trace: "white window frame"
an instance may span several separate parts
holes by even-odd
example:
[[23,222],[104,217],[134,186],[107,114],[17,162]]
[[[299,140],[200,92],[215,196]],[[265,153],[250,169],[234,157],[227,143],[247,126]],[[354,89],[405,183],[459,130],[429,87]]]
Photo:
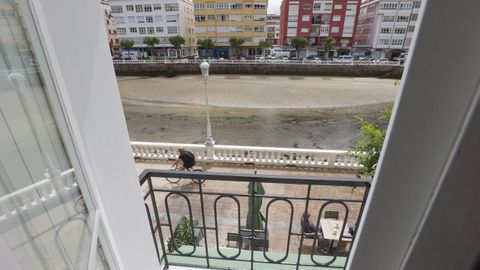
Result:
[[[480,4],[475,0],[469,0],[456,7],[449,1],[428,1],[421,7],[417,26],[408,55],[405,69],[382,151],[365,209],[346,269],[421,269],[425,267],[431,269],[473,269],[479,266],[478,253],[464,250],[478,250],[478,243],[470,240],[479,238],[478,192],[480,182],[471,180],[478,175],[479,162],[477,150],[473,145],[477,144],[480,136],[480,89],[478,85],[478,73],[480,62],[467,54],[459,55],[446,61],[445,58],[433,59],[432,56],[442,54],[444,47],[437,44],[447,44],[452,40],[463,40],[455,45],[457,51],[467,51],[480,46],[480,35],[471,35],[480,25],[479,9],[465,7]],[[438,22],[438,18],[449,18],[448,28]],[[433,112],[424,109],[426,99],[430,108],[439,108]],[[423,161],[417,169],[411,170],[418,161]],[[378,255],[372,262],[372,252]],[[461,91],[451,95],[454,89]],[[463,18],[472,18],[468,23]]]
[[[74,153],[78,156],[79,163],[73,164],[77,173],[83,173],[97,207],[96,227],[99,238],[107,241],[102,243],[105,252],[113,254],[115,260],[110,266],[114,269],[128,269],[138,267],[142,269],[156,269],[160,268],[153,243],[149,225],[145,213],[144,202],[138,194],[138,184],[130,180],[137,176],[134,164],[129,153],[131,151],[124,118],[120,115],[122,110],[115,77],[112,72],[111,55],[102,53],[108,51],[107,34],[104,28],[98,26],[98,22],[103,20],[103,13],[98,12],[98,3],[94,1],[79,1],[67,2],[56,0],[55,9],[51,9],[51,1],[32,0],[28,2],[19,1],[20,5],[25,14],[32,13],[32,18],[24,16],[28,31],[36,31],[41,41],[31,40],[35,51],[43,53],[45,57],[36,56],[40,66],[47,67],[44,72],[50,73],[52,79],[45,82],[54,115],[64,115],[57,118],[60,133],[69,135],[63,136],[67,152]],[[95,75],[91,71],[91,60],[79,55],[75,56],[65,50],[70,42],[81,44],[85,50],[96,54]],[[115,130],[117,140],[112,140],[97,130],[108,120],[110,131]],[[107,162],[97,166],[106,160],[122,167],[122,171],[110,170]],[[71,10],[82,10],[93,16],[92,20],[84,21],[84,13],[72,13]],[[92,102],[90,98],[107,101],[109,109],[104,104]],[[94,258],[90,259],[87,269],[95,269]],[[124,217],[125,214],[133,218],[126,225]],[[82,90],[90,91],[88,95],[78,95]],[[101,115],[89,113],[94,110],[102,111]],[[109,155],[115,153],[113,157],[104,156],[108,148]],[[69,27],[64,27],[66,21],[73,22]],[[108,89],[101,93],[93,89]],[[71,67],[72,60],[79,64]],[[100,78],[98,72],[105,73]],[[138,229],[132,232],[132,226]],[[117,98],[118,102],[111,102]],[[131,242],[132,236],[135,241]]]

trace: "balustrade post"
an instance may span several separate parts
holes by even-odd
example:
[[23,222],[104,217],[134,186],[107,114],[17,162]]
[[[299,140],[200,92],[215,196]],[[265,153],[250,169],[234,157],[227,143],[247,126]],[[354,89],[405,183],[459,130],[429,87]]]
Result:
[[215,159],[215,155],[214,151],[215,153],[214,145],[205,144],[206,152],[206,160],[209,161],[214,161]]
[[336,156],[337,155],[336,154],[332,154],[332,153],[327,155],[327,167],[332,168],[336,167],[335,166]]

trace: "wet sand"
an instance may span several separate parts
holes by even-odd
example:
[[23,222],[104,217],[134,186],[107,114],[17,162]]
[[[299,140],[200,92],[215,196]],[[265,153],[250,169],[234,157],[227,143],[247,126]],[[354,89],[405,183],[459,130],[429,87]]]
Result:
[[[217,144],[259,146],[351,150],[358,138],[359,125],[353,116],[360,115],[382,126],[387,126],[386,122],[377,119],[384,107],[392,105],[397,91],[393,86],[393,80],[372,79],[367,83],[366,78],[361,78],[361,84],[369,89],[363,89],[358,85],[351,86],[351,78],[338,78],[336,89],[344,87],[343,94],[335,95],[331,93],[331,88],[315,87],[313,78],[307,78],[308,84],[297,84],[295,80],[289,80],[287,76],[271,76],[269,85],[259,84],[254,88],[249,88],[247,92],[262,92],[255,97],[243,95],[234,100],[230,94],[243,90],[238,88],[251,83],[251,78],[221,93],[217,92],[212,94],[211,121],[213,136]],[[153,78],[119,77],[119,85],[131,141],[171,142],[178,143],[204,143],[206,135],[206,112],[202,105],[203,91],[179,91],[198,84],[191,81],[193,76],[185,76],[185,78]],[[274,94],[275,98],[267,98],[265,92],[271,92],[278,88],[294,90],[296,95],[280,90]],[[223,76],[218,83],[229,82],[228,76]],[[315,103],[327,95],[330,100]],[[258,104],[259,95],[263,99],[262,106]],[[346,81],[350,81],[347,88],[345,88]],[[290,103],[292,108],[284,107]],[[373,82],[374,91],[370,86]],[[317,81],[323,79],[315,77]],[[311,106],[317,104],[316,108]]]
[[[354,141],[358,139],[359,125],[353,117],[358,114],[374,121],[387,104],[372,105],[330,109],[256,109],[212,108],[211,113],[211,123],[213,135],[217,144],[256,146],[307,148],[326,149],[352,149]],[[206,136],[206,127],[205,110],[201,108],[169,107],[134,105],[124,104],[124,108],[131,140],[136,141],[170,142],[183,143],[203,143]],[[385,121],[379,121],[378,124],[385,126]]]

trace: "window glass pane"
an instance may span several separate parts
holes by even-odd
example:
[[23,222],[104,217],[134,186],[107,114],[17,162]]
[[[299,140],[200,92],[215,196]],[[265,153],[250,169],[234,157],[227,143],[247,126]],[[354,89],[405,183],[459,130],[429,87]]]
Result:
[[[52,85],[48,69],[41,55],[35,55],[31,44],[40,44],[31,24],[31,15],[28,11],[26,1],[0,1],[1,14],[8,16],[0,16],[0,174],[0,236],[6,244],[22,269],[86,269],[90,255],[90,246],[92,242],[94,204],[89,195],[82,173],[74,169],[75,153],[67,153],[64,138],[59,131],[64,120],[60,110],[53,110],[52,101],[56,97],[47,85]],[[107,269],[105,260],[100,265]],[[96,253],[104,253],[100,248]]]

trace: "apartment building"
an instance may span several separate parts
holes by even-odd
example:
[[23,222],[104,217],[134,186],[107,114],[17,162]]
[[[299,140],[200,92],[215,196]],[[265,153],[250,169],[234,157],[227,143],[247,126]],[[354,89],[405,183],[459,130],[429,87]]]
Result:
[[[157,37],[160,42],[154,46],[157,50],[153,53],[159,57],[177,58],[178,57],[192,57],[197,54],[196,47],[194,20],[193,3],[188,0],[110,0],[111,9],[117,28],[117,33],[120,40],[129,39],[135,42],[134,48],[143,56],[147,56],[147,45],[143,43],[144,37]],[[169,37],[181,35],[185,39],[185,43],[180,50],[175,50],[169,41]]]
[[279,44],[290,46],[292,37],[301,36],[307,38],[312,47],[307,50],[307,54],[316,54],[320,52],[324,55],[323,48],[323,41],[327,36],[336,39],[332,44],[335,50],[329,54],[339,55],[350,54],[353,45],[353,41],[355,34],[358,15],[360,7],[360,0],[283,0],[281,7],[280,32]]
[[360,11],[355,41],[356,53],[359,55],[371,55],[376,58],[392,58],[403,52],[407,52],[410,47],[418,16],[421,4],[421,0],[410,1],[390,0],[370,0],[362,3]]
[[280,36],[280,15],[272,14],[268,14],[267,17],[267,41],[271,42],[274,46],[278,44],[278,40]]
[[[195,17],[196,39],[211,39],[215,42],[216,46],[213,51],[213,57],[220,57],[224,58],[244,56],[249,57],[256,55],[261,55],[262,51],[258,46],[258,42],[266,40],[267,0],[253,0],[255,1],[237,0],[234,2],[225,2],[221,0],[195,0]],[[242,44],[241,48],[231,48],[229,41],[230,37],[238,37],[243,38],[245,42]]]
[[120,42],[117,33],[116,27],[111,13],[111,9],[110,4],[108,0],[101,0],[100,3],[102,7],[104,13],[105,25],[108,37],[108,39],[110,50],[112,56],[119,55],[120,53]]

